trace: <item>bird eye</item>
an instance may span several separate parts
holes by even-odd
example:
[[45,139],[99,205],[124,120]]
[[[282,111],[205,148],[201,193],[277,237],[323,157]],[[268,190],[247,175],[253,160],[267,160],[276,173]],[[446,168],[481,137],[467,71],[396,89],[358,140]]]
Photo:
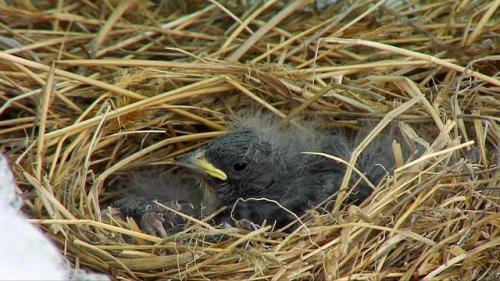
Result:
[[235,163],[234,162],[233,169],[234,171],[239,172],[243,171],[247,166],[247,162],[243,161],[239,161]]

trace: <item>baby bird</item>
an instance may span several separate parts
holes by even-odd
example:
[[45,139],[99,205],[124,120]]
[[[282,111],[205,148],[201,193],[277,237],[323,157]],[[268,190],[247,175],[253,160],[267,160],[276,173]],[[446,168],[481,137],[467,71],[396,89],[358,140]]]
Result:
[[[234,224],[234,221],[250,222],[252,228],[266,222],[280,228],[293,221],[307,210],[312,208],[329,198],[334,198],[338,192],[346,169],[346,164],[321,156],[308,154],[303,152],[323,152],[349,161],[352,150],[355,148],[356,140],[349,141],[344,133],[323,133],[310,128],[304,129],[291,125],[281,125],[280,120],[272,117],[256,114],[235,122],[227,134],[213,140],[201,149],[179,158],[178,161],[190,164],[204,173],[197,176],[203,178],[216,194],[220,206],[228,206],[228,211],[217,218],[219,222]],[[384,135],[371,144],[358,160],[357,166],[371,182],[377,183],[394,165],[391,147],[393,131],[387,130]],[[360,203],[371,194],[372,188],[362,179],[345,202],[352,203]],[[350,186],[359,180],[359,176],[352,175]],[[358,137],[358,142],[363,139]]]
[[[364,138],[364,134],[351,138],[341,132],[329,133],[321,132],[309,126],[283,125],[280,119],[269,115],[251,114],[242,117],[235,121],[226,134],[211,141],[203,148],[175,159],[190,171],[176,174],[155,172],[144,175],[134,175],[128,183],[129,188],[126,196],[113,204],[125,216],[130,216],[137,220],[143,230],[165,236],[171,230],[182,224],[184,219],[153,202],[156,200],[178,211],[198,218],[206,215],[225,205],[227,210],[216,217],[216,224],[237,225],[253,229],[266,222],[280,228],[294,221],[308,210],[323,202],[323,208],[334,201],[342,182],[346,168],[345,164],[322,156],[307,154],[303,152],[323,152],[348,161],[356,144]],[[372,183],[376,183],[394,167],[391,144],[395,135],[393,130],[386,130],[365,149],[358,159],[356,166]],[[345,202],[359,204],[371,194],[372,189],[368,183],[354,173],[348,186],[356,186]]]

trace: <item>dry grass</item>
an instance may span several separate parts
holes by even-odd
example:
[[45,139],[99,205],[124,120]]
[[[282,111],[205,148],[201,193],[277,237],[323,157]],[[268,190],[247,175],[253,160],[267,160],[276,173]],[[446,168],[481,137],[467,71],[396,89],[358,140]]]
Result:
[[[499,0],[457,1],[339,1],[318,11],[298,0],[287,4],[255,1],[109,1],[17,1],[9,5],[0,3],[0,99],[0,142],[15,168],[26,209],[34,224],[44,227],[74,264],[110,273],[117,279],[176,279],[287,280],[294,279],[345,280],[498,280],[500,273],[499,118],[500,114],[499,45],[500,21]],[[228,115],[240,108],[258,105],[285,119],[303,115],[314,116],[330,127],[356,127],[357,118],[381,119],[380,127],[394,119],[406,121],[430,142],[423,157],[401,166],[378,187],[374,195],[361,206],[342,209],[339,203],[330,215],[314,215],[303,227],[288,235],[263,229],[251,232],[235,229],[216,229],[198,221],[191,229],[165,240],[140,232],[134,222],[100,222],[101,211],[111,200],[114,180],[121,173],[135,167],[168,163],[172,158],[223,133]],[[231,238],[219,243],[211,243],[203,236],[224,233]],[[354,163],[357,153],[349,160]]]

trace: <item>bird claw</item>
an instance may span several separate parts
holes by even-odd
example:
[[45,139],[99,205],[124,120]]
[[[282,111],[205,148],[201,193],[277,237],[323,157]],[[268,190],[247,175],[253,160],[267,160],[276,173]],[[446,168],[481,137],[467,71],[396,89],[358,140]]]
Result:
[[119,209],[120,208],[109,207],[108,208],[101,210],[101,217],[100,215],[101,221],[109,222],[110,218],[111,217],[117,216],[123,219],[123,217]]
[[[151,204],[146,206],[146,211],[140,218],[140,228],[144,230],[147,233],[165,238],[167,237],[167,230],[175,226],[177,222],[176,221],[176,215],[161,206],[155,204]],[[171,208],[176,210],[180,210],[182,206],[177,202],[169,202],[164,204]]]
[[238,220],[236,223],[238,227],[248,230],[253,231],[257,230],[261,228],[261,226],[247,219],[240,219],[242,220]]
[[164,226],[164,219],[161,213],[147,213],[143,215],[142,216],[140,220],[140,228],[146,232],[146,233],[154,235],[158,235],[161,237],[166,238],[167,236],[167,232]]
[[219,227],[225,229],[231,228],[233,227],[230,223],[226,222],[221,222],[223,223],[219,224]]

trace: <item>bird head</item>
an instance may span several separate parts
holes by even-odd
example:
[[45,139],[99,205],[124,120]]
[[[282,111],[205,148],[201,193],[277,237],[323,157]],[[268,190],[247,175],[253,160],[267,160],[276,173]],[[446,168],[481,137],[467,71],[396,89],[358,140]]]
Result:
[[178,157],[176,161],[197,173],[200,180],[206,182],[215,192],[223,205],[233,204],[238,198],[276,198],[283,195],[285,190],[289,188],[302,188],[292,184],[318,166],[324,170],[326,166],[330,167],[332,163],[325,158],[301,154],[305,151],[322,151],[323,135],[311,130],[286,123],[282,124],[279,119],[269,115],[255,113],[235,120],[228,127],[227,133],[210,141],[207,145],[200,149],[186,155]]
[[191,165],[202,171],[217,181],[228,182],[238,185],[251,184],[253,179],[262,179],[262,172],[271,165],[271,145],[251,130],[241,130],[239,131],[233,131],[213,140],[203,148],[186,155],[176,158],[179,162]]

